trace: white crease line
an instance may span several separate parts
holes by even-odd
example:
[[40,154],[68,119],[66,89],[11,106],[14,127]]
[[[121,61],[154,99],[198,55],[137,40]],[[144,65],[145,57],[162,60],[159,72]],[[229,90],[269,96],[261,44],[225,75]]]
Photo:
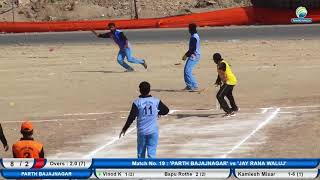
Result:
[[320,110],[308,110],[310,111],[306,110],[304,111],[299,111],[293,112],[283,111],[278,113],[283,114],[292,114],[303,113],[307,113],[320,112]]
[[178,112],[178,110],[170,110],[168,114],[168,115],[172,114],[176,112]]
[[[111,114],[118,113],[116,112],[91,112],[87,113],[73,113],[63,114],[63,116],[68,116],[85,115],[96,115]],[[192,110],[182,109],[178,110],[178,109],[176,110],[170,110],[169,114],[172,114],[176,112],[199,112],[214,111],[218,111],[215,109],[206,109]],[[281,109],[288,108],[305,108],[320,107],[320,105],[306,105],[302,106],[288,106],[280,107]],[[267,110],[274,109],[277,107],[266,107],[264,108],[258,108],[262,110],[262,112],[260,113],[264,114]],[[130,111],[117,111],[120,113],[127,113]]]
[[[263,113],[261,112],[253,113],[247,112],[243,112],[239,113],[236,113],[236,115],[253,115],[251,114],[259,115]],[[169,110],[171,111],[167,114],[170,116],[170,115],[173,116],[177,116],[173,113],[178,112],[182,112],[179,110]],[[224,113],[222,112],[218,114],[211,114],[214,115],[219,115]],[[193,114],[190,114],[190,116],[193,116]],[[194,116],[197,116],[197,114],[194,114]],[[187,111],[181,111],[184,112],[189,112]]]
[[241,113],[236,113],[236,117],[238,115],[259,115],[264,114],[260,112],[259,114],[258,112],[256,113],[243,112]]
[[77,113],[63,114],[63,116],[68,116],[83,115],[96,115],[111,114],[115,112],[94,112],[92,113]]
[[194,110],[180,109],[172,109],[174,110],[170,110],[168,114],[169,115],[170,115],[176,112],[202,112],[217,111],[214,109],[204,109]]
[[297,114],[299,112],[281,112],[278,114]]
[[[52,119],[36,120],[32,120],[30,121],[35,123],[50,122],[67,121],[92,121],[103,120],[101,119],[97,119],[93,118],[91,119],[87,119],[83,118],[85,119]],[[284,111],[278,113],[280,114],[292,114],[303,113],[307,113],[320,112],[320,110],[307,110],[303,111],[292,112]],[[254,114],[258,115],[260,114],[264,114],[269,110],[273,108],[259,108],[263,110],[259,113],[251,113],[247,112],[237,113],[237,115],[247,115]],[[171,111],[167,114],[170,115],[171,115],[177,112],[187,112],[190,110],[169,110]],[[25,121],[2,121],[3,124],[17,123],[21,123]],[[125,119],[128,117],[122,116],[121,115],[120,119]],[[193,112],[199,111],[197,110],[193,110]],[[200,110],[203,111],[209,111],[207,110]],[[110,114],[112,113],[111,111]],[[93,114],[95,113],[90,113]]]
[[174,110],[170,110],[168,114],[169,115],[173,114],[177,112],[207,112],[216,111],[218,110],[212,109],[208,109],[194,110],[180,109],[172,109]]
[[263,114],[265,114],[268,110],[269,109],[264,109],[260,112]]
[[270,107],[268,108],[260,108],[262,109],[261,113],[264,114],[270,109],[272,109]]
[[[315,108],[320,107],[320,105],[302,105],[300,106],[282,106],[281,108],[281,106],[278,108],[284,109],[289,108],[287,109],[292,108],[299,108],[297,109],[302,108]],[[258,108],[262,110],[267,109],[275,109],[278,107],[272,106],[274,107],[270,107]]]
[[192,110],[186,110],[180,109],[182,110],[172,110],[170,111],[179,112],[202,112],[213,111],[217,111],[214,109],[206,109]]
[[278,107],[271,106],[273,107],[268,107],[258,108],[262,110],[267,109],[267,110],[272,109],[276,109]]
[[[38,123],[47,122],[51,122],[66,121],[96,121],[99,119],[49,119],[47,120],[29,120],[33,123]],[[1,123],[5,124],[16,123],[21,123],[25,121],[2,121]]]
[[274,119],[279,112],[280,110],[280,108],[277,108],[269,117],[260,124],[246,137],[232,148],[232,149],[222,156],[221,157],[221,158],[225,158],[230,154],[232,153],[237,149],[249,139],[257,132],[266,125],[272,120]]
[[315,108],[320,107],[320,105],[305,105],[303,106],[291,106],[279,107],[282,109],[286,109],[286,108],[290,109],[291,108]]
[[[106,148],[106,147],[111,145],[115,143],[121,139],[122,138],[116,137],[112,139],[112,140],[105,144],[92,151],[88,154],[83,157],[84,158],[90,158],[97,154],[99,152]],[[126,133],[127,136],[129,134],[136,129],[136,127],[129,129]]]

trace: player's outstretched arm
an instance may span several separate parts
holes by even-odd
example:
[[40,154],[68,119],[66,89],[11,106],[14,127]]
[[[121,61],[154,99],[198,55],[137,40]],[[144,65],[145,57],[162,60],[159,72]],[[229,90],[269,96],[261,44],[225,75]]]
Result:
[[221,80],[219,75],[218,75],[216,80],[215,85],[218,86],[222,84]]
[[93,30],[90,31],[97,37],[100,38],[110,38],[110,33],[104,33],[100,34]]
[[99,35],[96,31],[92,30],[91,31],[97,38]]
[[119,139],[120,138],[125,135],[125,134],[127,130],[136,118],[138,114],[138,109],[137,107],[133,102],[132,107],[130,111],[130,113],[124,126],[122,129],[122,130],[119,135]]

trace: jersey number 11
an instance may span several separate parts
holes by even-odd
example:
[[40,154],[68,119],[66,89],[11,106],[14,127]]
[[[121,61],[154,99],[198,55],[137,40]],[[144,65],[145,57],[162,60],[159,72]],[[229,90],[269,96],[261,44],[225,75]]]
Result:
[[[144,114],[146,116],[152,115],[152,106],[145,106],[144,110],[143,108]],[[148,114],[148,112],[149,112],[149,113]]]

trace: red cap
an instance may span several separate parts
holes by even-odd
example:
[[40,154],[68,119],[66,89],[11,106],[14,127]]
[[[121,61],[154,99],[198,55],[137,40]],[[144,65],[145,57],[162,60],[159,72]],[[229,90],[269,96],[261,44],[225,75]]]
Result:
[[21,131],[32,131],[33,130],[33,126],[31,122],[30,121],[26,121],[22,123],[21,127]]

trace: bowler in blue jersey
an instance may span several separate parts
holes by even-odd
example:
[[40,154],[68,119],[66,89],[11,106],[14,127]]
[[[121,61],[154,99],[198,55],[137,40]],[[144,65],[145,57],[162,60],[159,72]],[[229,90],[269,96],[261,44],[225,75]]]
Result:
[[160,100],[150,95],[150,84],[144,81],[140,83],[139,88],[141,94],[133,103],[127,121],[124,126],[119,136],[119,137],[124,136],[127,130],[137,117],[137,158],[145,158],[147,153],[147,158],[156,158],[156,153],[158,142],[159,135],[158,120],[159,115],[168,115],[169,111],[168,107]]
[[115,24],[113,23],[109,23],[108,26],[110,32],[100,34],[96,33],[93,29],[92,32],[99,38],[112,38],[117,45],[118,45],[120,50],[119,50],[117,58],[118,63],[124,68],[127,69],[124,71],[129,72],[135,71],[134,70],[134,69],[124,61],[126,57],[129,63],[140,64],[144,66],[145,69],[147,69],[147,65],[145,60],[143,59],[134,58],[132,55],[132,49],[129,42],[127,37],[126,37],[122,31],[117,29]]

